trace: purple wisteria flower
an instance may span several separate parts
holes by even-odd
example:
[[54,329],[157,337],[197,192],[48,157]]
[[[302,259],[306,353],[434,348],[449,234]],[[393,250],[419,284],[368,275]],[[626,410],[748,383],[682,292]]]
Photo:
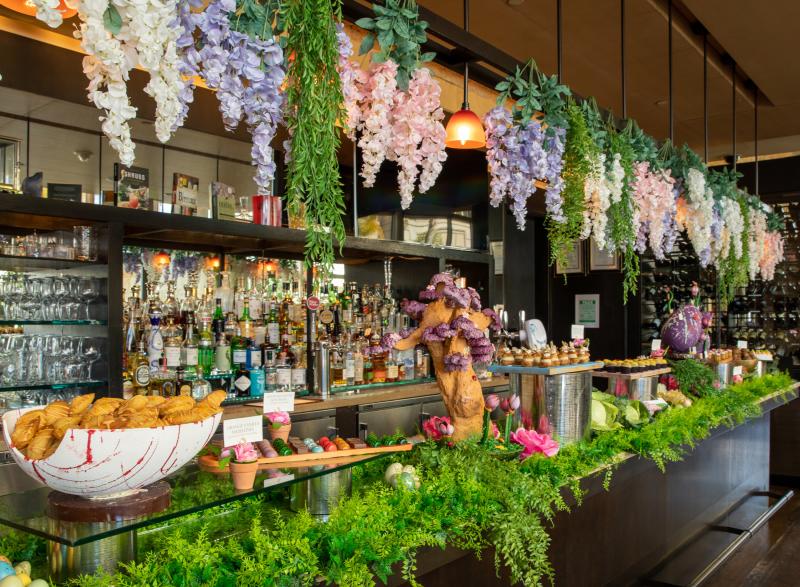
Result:
[[[187,0],[179,6],[178,20],[185,30],[177,42],[181,55],[181,73],[185,76],[201,75],[210,88],[216,91],[224,124],[227,130],[233,131],[244,118],[252,136],[251,160],[256,169],[254,179],[260,193],[270,193],[272,180],[276,170],[270,145],[282,116],[283,96],[281,89],[285,76],[283,65],[283,51],[274,38],[260,39],[231,29],[231,19],[236,7],[236,0],[212,0],[203,12],[191,14],[190,9],[199,0]],[[191,98],[191,88],[187,85],[181,93],[182,113],[184,118]],[[195,29],[200,31],[195,37]]]
[[444,357],[444,366],[446,372],[465,371],[468,369],[470,362],[470,357],[460,353],[450,353]]

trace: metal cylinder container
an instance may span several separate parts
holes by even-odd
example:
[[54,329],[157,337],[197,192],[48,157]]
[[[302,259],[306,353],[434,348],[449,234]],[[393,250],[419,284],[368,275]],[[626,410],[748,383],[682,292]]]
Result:
[[590,437],[592,376],[590,371],[584,372],[534,377],[534,389],[531,413],[536,430],[540,433],[547,433],[555,438],[563,445],[570,444]]
[[[114,573],[118,564],[134,561],[136,557],[136,531],[134,530],[73,547],[52,541],[48,541],[48,560],[51,578],[61,583],[84,574],[92,574],[101,569]],[[98,522],[93,523],[60,521],[49,518],[53,533],[65,533],[72,538],[76,539],[87,533],[87,525],[92,526],[88,533],[97,533],[129,523],[124,521]]]
[[314,370],[314,388],[315,394],[319,396],[323,399],[327,399],[330,395],[331,382],[330,379],[330,347],[328,342],[324,341],[316,342],[316,348]]
[[714,367],[715,372],[718,379],[722,387],[729,385],[731,381],[732,377],[732,365],[729,363],[717,363]]
[[346,468],[293,484],[290,491],[290,508],[296,512],[306,509],[313,516],[326,521],[332,511],[339,503],[341,499],[350,495],[352,487],[352,468]]

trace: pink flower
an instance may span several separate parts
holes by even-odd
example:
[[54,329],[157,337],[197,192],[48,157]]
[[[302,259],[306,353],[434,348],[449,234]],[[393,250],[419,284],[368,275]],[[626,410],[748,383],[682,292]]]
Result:
[[519,408],[520,404],[520,400],[519,395],[515,394],[510,397],[502,400],[500,403],[500,407],[505,413],[509,414],[515,412]]
[[492,421],[491,424],[491,434],[494,439],[499,439],[501,436],[499,429],[494,421]]
[[696,281],[692,281],[691,292],[692,297],[695,298],[699,295],[699,287]]
[[732,380],[733,383],[735,384],[742,383],[743,381],[743,376],[738,374],[737,375],[733,375]]
[[283,411],[279,411],[277,412],[271,412],[264,415],[270,423],[273,428],[279,428],[282,426],[291,424],[290,416],[287,412]]
[[432,440],[437,441],[453,434],[454,428],[449,417],[442,417],[434,416],[424,421],[422,427],[425,434]]
[[512,432],[510,437],[512,442],[521,445],[524,449],[519,458],[523,460],[535,453],[541,453],[550,458],[559,452],[559,444],[547,434],[540,434],[533,430],[526,430],[520,427],[516,432]]
[[233,446],[233,461],[239,463],[250,463],[258,460],[258,453],[252,443],[241,443]]
[[500,403],[499,397],[495,394],[491,394],[485,397],[485,406],[487,410],[492,411],[498,407]]

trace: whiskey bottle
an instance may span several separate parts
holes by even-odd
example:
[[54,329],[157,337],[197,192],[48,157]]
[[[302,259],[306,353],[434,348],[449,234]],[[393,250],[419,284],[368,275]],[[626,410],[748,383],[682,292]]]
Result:
[[164,345],[164,356],[167,369],[177,369],[181,364],[181,352],[182,342],[180,336],[180,329],[175,325],[173,316],[168,316],[166,326],[163,331]]

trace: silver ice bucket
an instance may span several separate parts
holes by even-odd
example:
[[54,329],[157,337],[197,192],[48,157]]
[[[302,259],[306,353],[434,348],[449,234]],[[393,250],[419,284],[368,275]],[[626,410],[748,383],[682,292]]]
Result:
[[729,385],[731,382],[732,376],[732,372],[733,368],[731,363],[718,363],[712,366],[720,383],[722,387]]
[[547,433],[554,437],[563,445],[571,444],[590,437],[592,376],[590,371],[584,372],[534,377],[534,385],[532,407],[531,411],[535,428],[540,433]]
[[290,493],[290,508],[296,512],[306,509],[311,515],[326,521],[333,510],[343,498],[351,494],[352,484],[352,468],[346,468],[293,484]]

